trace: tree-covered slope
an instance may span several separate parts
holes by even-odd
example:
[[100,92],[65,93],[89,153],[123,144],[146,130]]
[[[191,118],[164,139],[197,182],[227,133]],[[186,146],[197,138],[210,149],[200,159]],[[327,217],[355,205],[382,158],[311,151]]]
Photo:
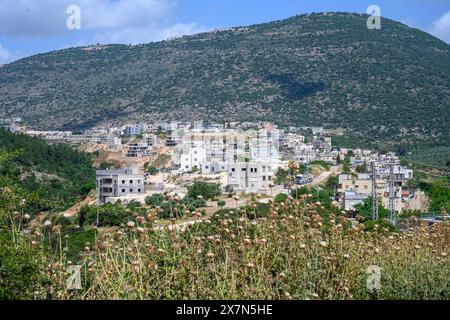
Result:
[[59,211],[71,206],[78,199],[86,195],[91,189],[95,188],[95,174],[90,156],[84,153],[79,152],[66,145],[61,144],[51,145],[40,139],[11,133],[0,129],[0,193],[11,192],[18,198],[26,200],[24,204],[28,212],[34,213],[40,211],[54,210]]
[[68,49],[26,58],[0,68],[0,116],[21,116],[29,123],[38,128],[76,128],[93,126],[105,121],[161,118],[172,119],[210,119],[216,121],[249,120],[266,120],[288,125],[315,126],[346,129],[346,138],[359,144],[382,142],[449,145],[450,101],[450,46],[429,34],[383,18],[381,30],[369,30],[366,26],[367,15],[343,13],[303,15],[275,22],[195,35],[172,40],[135,46],[119,45],[99,46]]

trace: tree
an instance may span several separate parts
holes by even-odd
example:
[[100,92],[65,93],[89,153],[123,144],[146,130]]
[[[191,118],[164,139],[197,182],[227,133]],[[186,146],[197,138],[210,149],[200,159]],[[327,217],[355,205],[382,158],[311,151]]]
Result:
[[338,176],[329,176],[329,177],[326,183],[326,187],[331,190],[336,190],[339,184],[339,180]]
[[397,147],[396,151],[398,155],[403,156],[408,152],[409,146],[405,141],[402,141]]
[[363,173],[367,172],[367,166],[364,164],[360,165],[358,165],[355,169],[357,173]]
[[[358,204],[354,205],[355,210],[356,209],[357,213],[364,217],[364,218],[368,220],[372,218],[372,197],[367,197],[362,204]],[[380,203],[379,202],[378,209],[378,213],[379,219],[388,218],[390,213],[388,209],[387,209]]]
[[411,189],[417,189],[419,186],[419,182],[415,179],[411,178],[413,179],[408,179],[405,184],[406,188]]
[[145,172],[146,172],[151,175],[156,175],[159,171],[155,166],[151,165],[149,165],[146,163],[144,167]]
[[166,197],[162,194],[160,193],[156,193],[154,194],[145,198],[145,203],[150,206],[155,207],[159,206],[164,202],[165,198]]
[[207,200],[211,199],[220,195],[220,185],[216,183],[209,183],[201,181],[195,181],[194,184],[188,187],[188,192],[187,197],[197,199],[200,195],[203,199]]
[[288,181],[289,171],[279,167],[275,174],[275,178],[274,180],[275,184],[279,185],[286,184]]
[[225,205],[226,204],[224,200],[219,200],[217,203],[218,207],[219,206],[222,210]]
[[276,195],[274,201],[278,203],[284,202],[288,200],[288,195],[284,193],[279,193],[281,194]]

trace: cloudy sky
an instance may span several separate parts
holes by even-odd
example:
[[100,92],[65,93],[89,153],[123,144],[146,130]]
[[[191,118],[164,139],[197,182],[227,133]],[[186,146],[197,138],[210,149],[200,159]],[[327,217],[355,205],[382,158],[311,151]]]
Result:
[[[10,62],[33,54],[70,47],[100,43],[104,44],[113,43],[135,44],[161,40],[171,37],[201,32],[214,29],[264,22],[285,18],[302,13],[328,11],[345,11],[365,13],[369,5],[375,4],[380,7],[382,16],[396,20],[431,33],[450,44],[450,0],[348,0],[344,1],[330,0],[0,0],[0,64]],[[68,29],[67,22],[75,23],[72,9],[74,4],[80,9],[80,29]]]

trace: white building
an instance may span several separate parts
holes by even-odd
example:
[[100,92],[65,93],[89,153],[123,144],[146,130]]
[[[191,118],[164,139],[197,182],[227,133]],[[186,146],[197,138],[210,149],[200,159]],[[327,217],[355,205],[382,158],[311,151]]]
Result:
[[181,158],[180,162],[181,166],[180,168],[181,172],[188,172],[192,171],[194,167],[200,170],[202,163],[206,162],[206,149],[203,142],[199,141],[194,141],[189,143],[185,143],[181,148]]
[[269,194],[274,185],[273,178],[274,180],[274,169],[271,162],[262,162],[250,161],[248,162],[236,162],[228,165],[228,175],[227,184],[232,186],[237,192]]
[[110,198],[130,195],[143,194],[145,193],[144,182],[144,175],[138,172],[136,168],[124,168],[126,169],[102,170],[96,171],[96,186],[98,194],[98,199],[99,203],[105,203],[109,197]]

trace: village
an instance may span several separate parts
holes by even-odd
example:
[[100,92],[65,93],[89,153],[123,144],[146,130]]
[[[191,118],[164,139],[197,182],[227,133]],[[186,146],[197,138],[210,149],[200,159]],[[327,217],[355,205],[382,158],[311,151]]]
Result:
[[19,119],[12,119],[7,122],[10,131],[24,133],[31,136],[38,136],[52,143],[59,142],[71,144],[84,151],[95,154],[97,158],[96,187],[96,198],[91,201],[97,205],[120,202],[126,204],[132,202],[146,203],[146,199],[159,194],[186,198],[189,186],[199,181],[218,185],[222,194],[229,195],[222,200],[215,197],[204,203],[206,211],[213,212],[222,206],[231,207],[245,204],[247,198],[257,195],[262,202],[266,202],[280,194],[291,195],[296,188],[315,188],[319,190],[326,184],[333,189],[332,199],[334,204],[350,214],[357,204],[362,204],[369,198],[376,199],[373,211],[374,219],[380,204],[391,211],[392,223],[400,213],[411,211],[423,213],[427,211],[428,201],[424,193],[413,182],[414,174],[412,169],[400,164],[399,158],[394,153],[380,154],[371,150],[342,148],[334,145],[328,131],[320,127],[309,127],[281,129],[269,122],[247,123],[206,124],[202,122],[156,122],[152,124],[127,124],[123,126],[99,128],[77,133],[69,131],[40,131],[26,130]]

